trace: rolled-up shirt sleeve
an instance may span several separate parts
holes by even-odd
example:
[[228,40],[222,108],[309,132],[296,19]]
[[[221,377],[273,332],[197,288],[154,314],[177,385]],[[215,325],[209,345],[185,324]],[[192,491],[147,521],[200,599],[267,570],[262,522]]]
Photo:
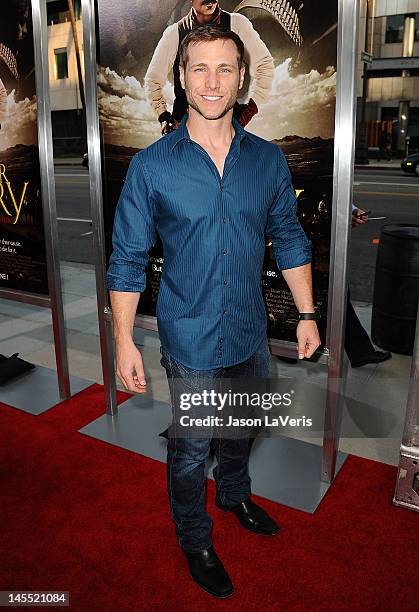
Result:
[[108,288],[115,291],[132,292],[144,292],[146,285],[146,275],[145,270],[149,260],[148,253],[157,240],[155,225],[154,203],[152,189],[149,177],[139,154],[136,154],[131,161],[125,181],[118,203],[115,216],[112,239],[113,251],[110,258],[107,276]]
[[289,169],[285,157],[278,147],[279,158],[278,163],[278,190],[269,210],[265,233],[270,237],[277,265],[280,270],[298,267],[311,262],[311,245],[297,217],[297,203]]

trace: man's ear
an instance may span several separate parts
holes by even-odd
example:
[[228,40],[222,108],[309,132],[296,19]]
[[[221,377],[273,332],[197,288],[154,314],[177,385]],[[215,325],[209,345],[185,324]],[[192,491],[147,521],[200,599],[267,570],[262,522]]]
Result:
[[245,66],[244,63],[240,70],[239,87],[240,90],[243,85],[245,76]]
[[184,68],[183,66],[179,66],[180,78],[181,85],[184,90],[185,88],[185,81]]

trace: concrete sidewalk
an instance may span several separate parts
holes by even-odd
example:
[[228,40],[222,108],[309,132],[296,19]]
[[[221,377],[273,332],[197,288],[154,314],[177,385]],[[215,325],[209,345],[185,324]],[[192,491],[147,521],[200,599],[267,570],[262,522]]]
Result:
[[82,164],[82,156],[78,157],[58,158],[54,158],[54,166],[81,166]]
[[384,169],[401,169],[401,159],[393,159],[389,161],[383,160],[379,162],[373,159],[369,159],[369,164],[354,164],[355,169],[367,169],[372,168],[377,169],[375,168]]
[[[351,369],[346,361],[346,408],[343,421],[344,435],[339,446],[342,451],[396,465],[398,461],[400,444],[404,422],[411,361],[410,357],[394,354],[392,359],[379,365]],[[102,384],[102,378],[94,269],[92,265],[61,262],[61,266],[70,370],[70,374]],[[1,353],[8,356],[18,351],[23,359],[55,370],[55,360],[50,311],[40,307],[0,299],[0,337]],[[326,366],[308,362],[300,362],[295,365],[288,365],[273,357],[272,372],[274,376],[287,377],[298,390],[299,406],[318,404],[320,411],[324,409],[324,392],[327,376]],[[149,384],[148,392],[154,399],[169,402],[169,393],[165,373],[160,364],[160,342],[156,332],[135,329],[135,341],[141,348]],[[355,307],[364,326],[370,332],[371,304],[357,303]],[[322,445],[322,439],[305,439],[314,443]],[[313,395],[313,389],[319,390]]]

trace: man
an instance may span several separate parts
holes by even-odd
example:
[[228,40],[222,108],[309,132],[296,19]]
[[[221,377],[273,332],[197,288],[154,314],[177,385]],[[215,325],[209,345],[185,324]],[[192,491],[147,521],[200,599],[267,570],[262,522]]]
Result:
[[391,155],[390,151],[391,139],[389,135],[385,129],[383,129],[379,137],[379,151],[377,159],[378,163],[381,159],[383,156],[387,161],[391,161]]
[[[348,290],[347,311],[346,318],[345,341],[345,350],[353,368],[361,367],[370,364],[378,364],[391,358],[392,354],[388,351],[381,351],[376,349],[362,325],[350,300],[349,287]],[[352,227],[354,228],[367,223],[368,219],[368,213],[352,204]]]
[[[249,20],[243,15],[236,13],[231,14],[220,9],[218,1],[210,0],[191,0],[192,7],[189,13],[183,19],[167,28],[157,46],[145,76],[145,83],[146,95],[162,126],[162,133],[164,134],[176,128],[187,110],[187,102],[185,94],[180,82],[179,59],[179,46],[183,39],[191,30],[201,26],[210,24],[214,26],[234,30],[246,44],[245,59],[248,64],[251,81],[249,91],[249,101],[245,104],[235,104],[234,115],[244,128],[258,111],[258,107],[269,99],[274,71],[273,59],[268,50]],[[175,99],[172,112],[168,111],[163,89],[169,72],[173,66],[173,75]]]
[[[392,358],[392,352],[377,350],[374,346],[367,332],[362,325],[352,304],[350,296],[350,290],[348,285],[347,305],[344,347],[352,368],[357,368],[372,364],[378,364]],[[352,228],[355,228],[368,222],[368,213],[352,204]],[[298,361],[292,358],[281,356],[277,356],[278,360],[294,366]]]
[[244,45],[235,33],[206,25],[189,33],[183,40],[180,51],[181,81],[186,93],[189,111],[176,130],[135,155],[131,163],[117,209],[113,237],[114,250],[111,257],[108,275],[115,334],[117,373],[127,390],[142,393],[147,389],[142,358],[132,339],[133,324],[140,294],[144,289],[147,254],[159,234],[163,244],[164,262],[157,306],[157,318],[161,344],[162,362],[167,374],[173,407],[173,425],[169,431],[167,470],[169,501],[179,543],[185,553],[193,579],[206,591],[218,597],[225,597],[233,593],[231,580],[214,550],[211,540],[211,520],[205,509],[205,464],[213,441],[217,462],[214,473],[217,489],[216,505],[237,517],[244,528],[263,535],[273,535],[280,529],[269,516],[250,499],[250,480],[248,472],[249,442],[246,438],[211,440],[211,435],[193,438],[181,424],[180,390],[185,389],[203,394],[208,381],[269,376],[269,354],[266,335],[266,316],[261,285],[266,233],[271,237],[278,265],[291,290],[302,319],[296,327],[300,358],[310,357],[320,344],[312,299],[310,246],[296,216],[296,200],[285,158],[278,147],[245,131],[233,117],[233,108],[244,77]]

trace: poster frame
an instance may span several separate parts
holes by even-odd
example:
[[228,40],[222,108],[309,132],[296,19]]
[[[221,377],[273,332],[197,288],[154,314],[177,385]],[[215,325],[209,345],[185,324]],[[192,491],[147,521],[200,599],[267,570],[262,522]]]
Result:
[[328,312],[326,336],[326,345],[329,351],[324,427],[323,454],[321,480],[329,484],[334,478],[340,434],[340,419],[343,408],[343,376],[344,346],[348,288],[348,271],[353,193],[353,181],[355,154],[356,84],[359,30],[359,0],[338,0],[337,65],[334,157],[332,219],[330,253],[328,303]]
[[[325,427],[323,443],[322,480],[327,483],[332,482],[335,474],[339,435],[338,415],[342,405],[343,350],[347,292],[348,249],[350,233],[354,148],[356,60],[358,41],[358,26],[359,0],[338,0],[337,80],[335,125],[333,197],[334,211],[331,236],[331,246],[326,350],[318,352],[318,361],[327,366],[327,386],[325,412]],[[106,413],[114,418],[118,414],[112,332],[112,318],[106,281],[106,266],[104,222],[102,188],[102,167],[97,89],[96,38],[96,9],[95,0],[82,0],[86,89],[87,132],[90,173],[90,186],[94,242],[98,308]],[[297,343],[270,339],[272,354],[290,357],[297,357]],[[155,317],[137,314],[135,327],[157,331],[157,321]]]
[[59,259],[58,246],[58,232],[56,208],[54,167],[53,160],[52,132],[49,87],[48,52],[48,41],[46,4],[45,0],[31,0],[37,104],[37,127],[44,228],[44,232],[48,286],[48,295],[44,295],[4,288],[0,288],[0,298],[48,308],[51,310],[55,355],[59,393],[60,399],[69,399],[71,395],[63,302]]

